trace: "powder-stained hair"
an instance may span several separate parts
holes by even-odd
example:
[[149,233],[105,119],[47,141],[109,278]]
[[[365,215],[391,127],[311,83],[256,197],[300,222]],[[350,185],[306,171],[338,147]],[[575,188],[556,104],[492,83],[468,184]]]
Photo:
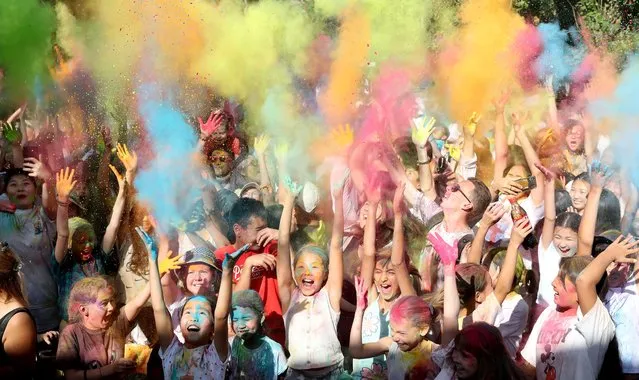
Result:
[[80,307],[93,303],[97,301],[99,291],[106,289],[115,289],[105,276],[96,276],[94,277],[87,277],[80,280],[75,283],[72,288],[69,296],[68,309],[69,323],[74,323],[81,322],[81,318]]
[[485,288],[487,284],[487,269],[482,265],[471,263],[464,263],[456,266],[457,284],[461,304],[465,304],[472,299],[474,299],[476,292],[482,292]]
[[566,257],[561,259],[559,269],[559,276],[562,282],[564,282],[565,278],[569,278],[573,284],[576,284],[576,280],[579,275],[587,266],[593,260],[593,256],[575,256],[571,257]]
[[308,244],[301,247],[294,256],[293,267],[295,267],[299,259],[303,253],[310,253],[315,255],[320,258],[325,271],[328,271],[328,267],[329,259],[328,255],[325,249],[324,249],[319,246],[312,244]]
[[264,306],[262,301],[258,293],[251,289],[246,290],[241,290],[233,293],[232,300],[232,309],[238,307],[250,308],[255,312],[259,319],[264,313]]
[[409,296],[403,296],[397,299],[390,310],[390,320],[393,321],[409,320],[413,325],[421,329],[429,327],[431,320],[431,310],[427,302],[419,296],[413,295]]

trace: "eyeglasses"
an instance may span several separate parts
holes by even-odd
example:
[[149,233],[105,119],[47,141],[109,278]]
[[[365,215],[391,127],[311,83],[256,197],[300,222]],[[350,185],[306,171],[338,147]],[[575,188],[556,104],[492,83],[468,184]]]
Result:
[[458,185],[454,185],[450,188],[451,192],[460,192],[465,199],[472,205],[472,202],[468,197],[461,189],[459,185],[457,184]]

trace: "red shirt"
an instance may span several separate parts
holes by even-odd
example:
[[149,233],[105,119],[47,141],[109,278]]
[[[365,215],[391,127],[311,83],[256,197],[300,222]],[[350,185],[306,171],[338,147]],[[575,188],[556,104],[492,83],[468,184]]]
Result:
[[[284,347],[285,343],[285,334],[284,323],[282,317],[282,309],[279,297],[276,271],[272,270],[267,271],[260,267],[254,267],[251,274],[250,288],[259,294],[264,304],[264,312],[265,320],[264,324],[266,335],[280,344]],[[277,256],[277,241],[272,241],[258,251],[248,251],[239,258],[233,270],[233,283],[236,284],[240,277],[242,269],[247,258],[253,255],[265,253]],[[218,260],[223,261],[226,254],[234,252],[237,249],[232,245],[228,245],[220,248],[215,251],[215,255]]]

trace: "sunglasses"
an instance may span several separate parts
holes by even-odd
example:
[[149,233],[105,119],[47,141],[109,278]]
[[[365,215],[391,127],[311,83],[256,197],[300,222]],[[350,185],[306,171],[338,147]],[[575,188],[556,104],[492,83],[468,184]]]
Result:
[[451,192],[460,192],[465,199],[470,203],[472,204],[472,202],[468,197],[461,189],[459,185],[457,184],[458,185],[453,185],[450,189]]
[[229,157],[225,156],[210,156],[209,160],[213,163],[220,162],[218,163],[222,163],[227,161]]

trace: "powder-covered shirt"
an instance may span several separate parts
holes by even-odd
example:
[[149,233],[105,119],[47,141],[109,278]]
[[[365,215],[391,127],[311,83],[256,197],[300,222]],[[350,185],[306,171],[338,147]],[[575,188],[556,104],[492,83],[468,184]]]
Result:
[[328,293],[325,287],[315,294],[307,297],[296,287],[292,292],[290,305],[284,317],[284,321],[286,328],[286,345],[290,352],[288,367],[297,370],[317,369],[342,364],[343,356],[337,334],[337,328],[340,312],[332,309]]
[[559,266],[561,258],[561,255],[552,242],[549,244],[547,248],[544,248],[544,242],[540,241],[538,245],[539,278],[539,282],[536,303],[542,307],[555,306],[554,297],[555,292],[552,286],[552,283],[559,273]]
[[427,340],[427,346],[425,350],[413,352],[405,352],[401,351],[397,343],[393,342],[389,350],[387,362],[388,364],[388,380],[402,380],[407,378],[408,373],[411,379],[420,379],[433,378],[436,371],[431,359],[432,352],[435,345],[431,342]]
[[605,299],[605,305],[615,325],[619,354],[623,372],[627,374],[635,374],[639,373],[639,296],[637,293],[637,287],[634,280],[622,288],[611,288],[607,293]]
[[283,374],[287,368],[287,359],[280,344],[265,336],[260,339],[261,344],[257,348],[253,349],[248,348],[242,344],[242,340],[235,336],[231,345],[230,372],[230,379],[237,379],[266,380],[276,380],[280,374]]
[[51,256],[51,264],[55,278],[58,284],[58,305],[60,316],[63,320],[68,320],[68,301],[71,290],[74,284],[83,278],[100,275],[112,275],[117,271],[118,265],[118,259],[114,249],[108,254],[103,252],[101,248],[96,248],[93,252],[93,259],[85,263],[78,263],[69,249],[60,264],[55,257],[55,251]]
[[228,361],[222,362],[213,343],[191,349],[186,348],[175,336],[165,351],[160,349],[159,354],[162,361],[162,365],[164,373],[164,379],[169,380],[180,379],[184,376],[191,376],[195,380],[224,379],[226,368]]
[[[365,309],[362,322],[362,344],[377,342],[381,338],[386,337],[390,335],[389,318],[389,313],[382,314],[379,305],[379,296]],[[357,359],[353,359],[353,370],[352,375],[354,379],[367,379],[372,377],[373,375],[386,377],[387,373],[386,355],[380,355],[373,358]]]
[[126,318],[126,314],[121,311],[113,323],[107,330],[89,330],[80,322],[67,325],[60,335],[59,340],[56,358],[58,368],[64,370],[68,369],[87,370],[100,368],[112,363],[116,360],[124,357],[124,349],[126,337],[130,329],[130,325]]
[[540,316],[535,324],[521,355],[527,362],[536,367],[537,379],[569,379],[592,380],[596,379],[609,344],[615,333],[615,327],[611,318],[602,302],[597,298],[595,305],[586,315],[582,315],[580,309],[576,316],[564,317],[556,311],[555,307],[548,307]]
[[60,319],[57,302],[58,296],[56,283],[54,279],[50,257],[53,250],[56,233],[55,221],[49,219],[41,205],[37,202],[33,209],[25,210],[16,210],[14,214],[0,212],[0,240],[7,242],[12,251],[19,257],[23,265],[22,270],[26,295],[29,305],[29,309],[36,322],[37,332],[40,333],[59,328]]

